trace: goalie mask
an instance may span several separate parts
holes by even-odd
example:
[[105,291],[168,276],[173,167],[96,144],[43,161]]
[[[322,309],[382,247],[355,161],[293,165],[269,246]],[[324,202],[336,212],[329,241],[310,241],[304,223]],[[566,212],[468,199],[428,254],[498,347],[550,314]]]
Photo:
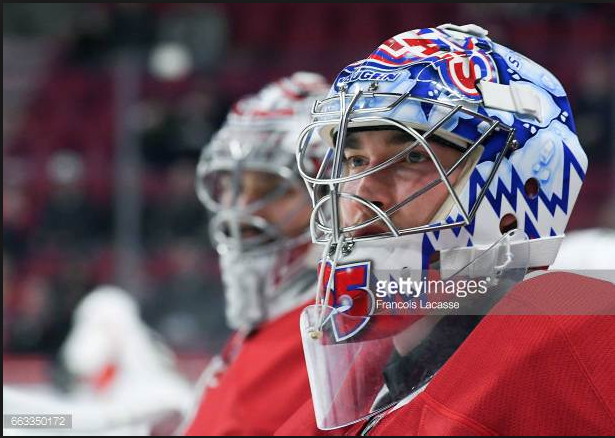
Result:
[[316,279],[307,264],[312,261],[308,255],[311,245],[306,218],[309,214],[309,197],[296,169],[295,152],[296,139],[301,130],[309,121],[309,111],[315,99],[325,96],[328,86],[322,77],[314,73],[299,72],[268,85],[256,95],[243,98],[233,106],[223,126],[203,151],[197,170],[197,193],[201,201],[213,214],[210,220],[210,235],[220,256],[221,270],[225,289],[227,322],[234,329],[249,330],[260,323],[277,316],[306,301],[305,290]]
[[[394,404],[426,384],[479,321],[530,268],[549,266],[554,260],[586,172],[587,160],[577,138],[568,99],[558,80],[543,67],[488,38],[486,30],[474,25],[444,25],[405,32],[384,42],[368,58],[349,65],[337,77],[327,98],[314,103],[311,123],[301,133],[297,155],[298,167],[314,201],[310,227],[313,241],[324,245],[316,303],[302,314],[302,333],[318,426],[327,430],[349,424]],[[459,287],[474,282],[485,289],[466,300],[452,313],[444,293],[433,293],[422,285],[430,280],[449,282],[452,296],[459,298]],[[317,169],[311,168],[315,137],[328,142]],[[398,367],[406,370],[407,379],[399,382],[386,371]],[[402,294],[400,279],[415,279]]]

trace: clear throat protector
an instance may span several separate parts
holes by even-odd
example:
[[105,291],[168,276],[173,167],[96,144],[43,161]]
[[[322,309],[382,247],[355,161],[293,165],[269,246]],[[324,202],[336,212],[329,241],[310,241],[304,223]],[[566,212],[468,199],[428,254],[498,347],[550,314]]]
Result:
[[458,265],[459,260],[468,260],[453,250],[440,252],[438,261],[434,261],[428,269],[412,270],[405,265],[417,255],[421,235],[405,236],[398,245],[384,245],[379,241],[368,242],[354,250],[346,250],[346,256],[337,247],[331,257],[326,256],[320,267],[321,286],[315,304],[306,308],[301,315],[300,326],[317,424],[320,429],[331,430],[357,422],[390,408],[413,392],[427,385],[491,309],[526,275],[529,252],[526,235],[517,229],[506,234],[492,246],[473,248],[475,257],[469,264]]

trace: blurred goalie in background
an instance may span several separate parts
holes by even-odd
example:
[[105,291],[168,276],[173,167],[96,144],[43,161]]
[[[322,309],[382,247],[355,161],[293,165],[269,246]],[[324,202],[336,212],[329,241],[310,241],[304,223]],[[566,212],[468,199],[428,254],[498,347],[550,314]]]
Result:
[[308,121],[313,102],[327,91],[328,85],[319,74],[298,72],[268,85],[256,95],[244,98],[233,106],[224,125],[203,151],[197,170],[197,192],[201,201],[213,214],[210,223],[210,234],[219,254],[225,293],[227,323],[236,331],[221,355],[217,356],[204,372],[200,382],[201,400],[186,433],[200,435],[271,435],[309,396],[309,389],[299,334],[296,330],[301,309],[311,299],[317,278],[313,270],[314,253],[308,229],[311,206],[310,197],[296,169],[295,149],[296,139]]

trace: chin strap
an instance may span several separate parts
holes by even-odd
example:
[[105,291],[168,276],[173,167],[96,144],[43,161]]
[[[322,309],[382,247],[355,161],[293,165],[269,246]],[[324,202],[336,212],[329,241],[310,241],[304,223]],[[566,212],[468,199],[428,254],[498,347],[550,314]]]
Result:
[[[501,242],[488,246],[477,246],[442,250],[440,254],[441,272],[452,273],[456,275],[467,275],[473,278],[478,277],[497,276],[505,269],[517,269],[549,266],[554,262],[564,237],[563,235],[515,242],[506,237]],[[506,244],[503,253],[499,251],[494,246]]]

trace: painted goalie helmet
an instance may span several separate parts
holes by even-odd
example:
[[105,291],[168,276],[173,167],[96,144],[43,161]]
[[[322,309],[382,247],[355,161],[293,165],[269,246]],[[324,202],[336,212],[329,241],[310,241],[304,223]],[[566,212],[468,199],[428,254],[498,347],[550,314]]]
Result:
[[[313,275],[306,275],[306,257],[311,247],[308,230],[307,221],[297,230],[284,230],[284,225],[302,222],[301,216],[309,215],[309,197],[296,168],[295,154],[296,138],[309,120],[310,109],[315,99],[325,96],[329,86],[319,74],[306,72],[298,72],[267,85],[257,94],[244,97],[233,106],[222,127],[203,150],[197,169],[196,189],[199,199],[213,213],[209,225],[211,239],[220,255],[221,269],[225,288],[227,321],[232,328],[247,330],[300,304],[297,300],[306,301],[300,295]],[[315,162],[307,166],[312,168]]]
[[[437,308],[444,298],[414,284],[403,294],[399,281],[393,289],[384,287],[398,278],[449,280],[457,285],[480,280],[499,298],[525,275],[527,269],[549,266],[554,260],[586,172],[587,158],[579,143],[566,93],[553,75],[538,64],[488,38],[485,30],[475,25],[447,25],[404,32],[384,42],[367,58],[349,65],[337,76],[328,96],[314,104],[311,123],[301,132],[297,154],[298,168],[312,196],[311,234],[314,241],[324,245],[316,303],[303,312],[301,325],[318,426],[326,430],[351,423],[396,402],[427,382],[479,321],[497,300],[493,298],[486,307],[466,308],[462,315],[453,316],[445,311],[428,315],[401,311],[392,316],[390,303],[405,304],[396,308],[412,309],[412,300]],[[391,360],[420,354],[398,346],[400,342],[426,349],[448,352],[434,355],[432,361],[421,360],[413,381],[399,383],[381,369],[392,369]],[[327,144],[317,169],[312,168],[312,151],[321,140]],[[423,337],[410,341],[412,331]]]

